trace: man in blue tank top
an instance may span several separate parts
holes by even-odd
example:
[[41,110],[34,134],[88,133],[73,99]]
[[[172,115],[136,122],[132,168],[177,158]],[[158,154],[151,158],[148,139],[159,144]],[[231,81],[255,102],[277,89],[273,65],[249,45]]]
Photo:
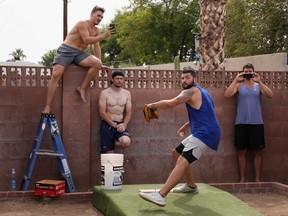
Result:
[[261,95],[271,98],[273,94],[272,90],[261,81],[260,75],[254,72],[254,66],[249,63],[243,66],[243,72],[239,73],[231,84],[226,90],[224,94],[225,97],[231,97],[237,93],[237,112],[235,124],[235,145],[238,151],[238,160],[240,176],[240,182],[245,182],[246,158],[247,150],[249,149],[253,150],[254,154],[255,181],[260,183],[260,176],[262,164],[262,149],[265,148],[264,135],[264,128],[262,116],[261,105]]
[[[147,104],[148,108],[157,109],[171,108],[179,105],[185,103],[188,113],[189,121],[180,128],[177,133],[178,136],[184,136],[187,132],[188,127],[191,134],[186,138],[182,142],[177,148],[173,149],[173,156],[176,161],[175,166],[163,187],[159,191],[151,192],[139,192],[140,197],[144,199],[160,206],[166,206],[166,197],[170,191],[176,193],[188,193],[195,194],[199,191],[192,174],[192,171],[189,166],[194,161],[199,160],[205,151],[210,148],[216,151],[220,141],[220,127],[214,111],[214,105],[211,97],[209,93],[196,84],[197,80],[196,72],[192,69],[182,71],[181,80],[183,90],[179,95],[172,99],[168,100],[162,100],[153,103]],[[178,187],[174,188],[185,176],[186,183]]]

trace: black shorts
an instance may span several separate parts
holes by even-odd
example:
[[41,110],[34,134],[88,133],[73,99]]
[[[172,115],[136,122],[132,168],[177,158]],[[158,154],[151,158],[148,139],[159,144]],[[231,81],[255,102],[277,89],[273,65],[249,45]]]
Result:
[[198,159],[195,157],[194,156],[192,152],[193,152],[193,149],[190,150],[186,152],[183,152],[185,146],[182,143],[175,148],[175,149],[178,153],[179,154],[183,156],[188,162],[190,164]]
[[237,149],[242,149],[240,150],[248,149],[252,149],[257,150],[265,148],[264,131],[264,125],[262,124],[258,125],[240,124],[239,125],[235,125],[235,145]]
[[[106,153],[107,151],[114,150],[115,148],[115,141],[117,141],[120,137],[125,136],[130,136],[127,130],[126,130],[122,132],[118,132],[117,129],[111,126],[106,122],[103,119],[100,126],[100,137],[101,153]],[[115,122],[119,124],[123,122]]]

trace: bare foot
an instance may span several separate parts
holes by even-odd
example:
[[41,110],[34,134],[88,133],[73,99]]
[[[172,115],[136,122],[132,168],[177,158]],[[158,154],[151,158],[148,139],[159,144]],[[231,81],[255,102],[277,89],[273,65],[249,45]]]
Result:
[[47,106],[47,104],[42,112],[43,113],[50,113],[50,106]]
[[85,96],[85,90],[84,90],[79,87],[77,87],[77,90],[80,95],[83,102],[86,103],[87,102]]

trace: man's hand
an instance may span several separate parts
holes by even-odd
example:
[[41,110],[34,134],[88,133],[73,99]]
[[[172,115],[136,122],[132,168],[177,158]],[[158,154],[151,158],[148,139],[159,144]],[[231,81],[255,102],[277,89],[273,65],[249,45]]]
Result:
[[187,132],[187,128],[190,126],[189,123],[190,122],[186,122],[185,124],[181,126],[177,132],[177,136],[180,137],[184,137],[185,136]]
[[120,123],[122,124],[117,124],[117,126],[116,127],[118,132],[124,132],[126,129],[126,127],[124,123]]
[[235,78],[236,81],[238,82],[242,82],[246,79],[242,76],[246,73],[242,72],[238,74]]
[[260,83],[261,82],[261,78],[259,74],[254,72],[253,75],[252,81],[253,80],[255,82]]

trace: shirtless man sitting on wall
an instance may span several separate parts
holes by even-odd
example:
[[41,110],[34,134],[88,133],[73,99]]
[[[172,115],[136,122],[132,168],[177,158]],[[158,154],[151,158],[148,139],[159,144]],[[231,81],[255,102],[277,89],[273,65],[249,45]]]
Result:
[[[110,29],[101,35],[99,30],[96,26],[102,21],[105,10],[100,7],[96,6],[92,9],[89,20],[81,21],[77,22],[75,26],[71,30],[64,41],[57,50],[57,53],[54,59],[52,76],[48,88],[46,101],[46,105],[42,113],[50,113],[52,101],[54,96],[57,89],[57,86],[66,68],[72,63],[85,67],[89,68],[85,78],[79,87],[77,87],[77,91],[80,95],[83,102],[86,102],[85,93],[87,87],[95,76],[98,70],[102,68],[101,55],[101,50],[99,42],[113,34],[115,30]],[[93,46],[94,56],[84,51],[91,43]]]
[[129,91],[122,88],[124,81],[124,76],[123,72],[119,71],[114,71],[112,74],[112,80],[111,82],[112,86],[104,90],[100,93],[99,100],[99,110],[100,116],[102,120],[100,127],[100,137],[101,153],[114,153],[115,146],[122,149],[127,148],[131,143],[130,136],[127,130],[127,127],[132,115],[132,108],[131,95]]

